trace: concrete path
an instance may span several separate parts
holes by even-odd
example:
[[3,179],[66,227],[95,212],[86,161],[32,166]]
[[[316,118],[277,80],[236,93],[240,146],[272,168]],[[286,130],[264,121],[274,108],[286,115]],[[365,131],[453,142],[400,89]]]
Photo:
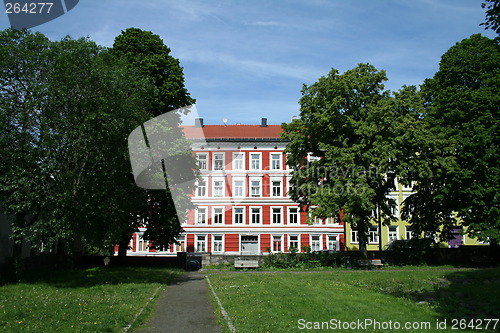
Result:
[[221,327],[217,324],[213,306],[204,276],[198,272],[189,272],[184,275],[176,279],[172,284],[168,285],[166,291],[162,293],[156,303],[152,319],[146,323],[144,328],[134,331],[140,333],[157,333],[161,332],[184,333],[217,333],[221,332]]

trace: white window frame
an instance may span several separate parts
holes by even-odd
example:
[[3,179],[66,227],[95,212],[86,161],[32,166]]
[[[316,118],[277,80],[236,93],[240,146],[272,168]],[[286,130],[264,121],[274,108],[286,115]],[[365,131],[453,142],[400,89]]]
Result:
[[[243,177],[234,177],[232,180],[233,184],[233,188],[232,186],[233,192],[233,197],[245,197],[245,178]],[[236,186],[236,182],[240,182],[241,180],[242,184],[241,189],[241,194],[240,196],[237,192],[237,188],[241,188]]]
[[[213,162],[212,170],[216,171],[220,171],[225,170],[225,153],[221,152],[216,152],[218,153],[213,153],[213,159],[212,164]],[[216,163],[217,161],[221,161],[221,168],[216,168]],[[222,156],[222,159],[215,158],[218,156]]]
[[[270,153],[270,161],[271,165],[270,169],[273,170],[282,170],[282,153]],[[277,167],[275,167],[275,162],[277,162]],[[278,158],[276,159],[275,157],[277,156]]]
[[369,227],[368,232],[368,244],[378,244],[380,235],[378,226],[375,226],[373,225]]
[[[287,215],[288,217],[287,224],[298,225],[300,224],[300,209],[297,207],[288,207],[287,210]],[[296,216],[296,222],[292,223],[290,218],[292,215],[292,214]],[[292,209],[296,209],[296,212],[294,213],[291,212]]]
[[339,242],[339,236],[337,235],[327,234],[327,249],[330,250],[338,251],[339,250],[337,247],[337,246]]
[[356,244],[359,243],[359,235],[358,230],[354,229],[351,228],[350,236],[351,240],[351,244],[352,243]]
[[[212,207],[212,218],[211,223],[212,221],[212,225],[224,225],[225,223],[225,208],[223,207],[216,206]],[[215,222],[216,220],[216,210],[222,210],[221,215],[221,221],[217,223]]]
[[[271,184],[271,188],[270,195],[272,197],[282,197],[282,180],[280,179],[275,179],[271,178],[270,180]],[[277,188],[279,192],[276,196],[275,194],[275,188]],[[278,186],[275,186],[275,183],[278,183]]]
[[[258,152],[251,152],[249,158],[250,158],[250,162],[249,169],[252,170],[262,170],[262,153]],[[256,160],[252,157],[255,155],[258,155],[258,159]],[[254,165],[254,161],[256,161],[258,165],[256,166]]]
[[[245,170],[245,153],[243,152],[236,152],[232,154],[233,159],[232,160],[232,169],[235,170]],[[237,158],[240,156],[241,156],[241,158]]]
[[[320,234],[311,234],[310,237],[310,243],[311,251],[318,251],[322,250],[322,235]],[[319,243],[317,243],[318,248],[316,250],[315,245],[315,243],[313,243],[313,237],[319,237]]]
[[[236,225],[244,225],[245,223],[245,207],[232,207],[232,223]],[[242,209],[241,216],[242,214],[242,219],[241,223],[236,223],[236,209]]]
[[[275,253],[284,252],[284,238],[282,234],[278,235],[274,234],[271,234],[271,252]],[[279,249],[275,249],[275,238],[278,239],[279,239]]]
[[[270,221],[272,225],[283,224],[283,207],[281,206],[271,206],[270,209],[270,215],[271,221]],[[279,222],[275,223],[275,214],[274,210],[279,210]]]
[[[220,253],[224,252],[224,234],[213,234],[212,237],[212,252],[215,253]],[[216,237],[220,237],[220,241],[215,239]],[[220,245],[220,249],[218,249],[218,248]],[[218,244],[219,246],[217,246]]]
[[[198,153],[196,154],[197,159],[197,163],[200,170],[208,170],[209,160],[208,153]],[[206,157],[203,159],[204,161],[204,167],[203,164],[202,166],[200,162],[202,159],[199,158],[202,156]]]
[[[222,177],[213,177],[212,180],[212,197],[224,197],[225,195],[225,179]],[[220,181],[222,183],[220,196],[219,194],[216,194],[216,188],[215,183]],[[217,188],[219,188],[218,186]]]
[[[197,207],[195,210],[195,214],[196,214],[195,218],[196,220],[196,224],[207,224],[208,214],[208,207]],[[204,210],[204,221],[202,222],[200,222],[200,210]]]
[[410,226],[405,226],[405,235],[406,239],[410,239],[414,238],[413,233],[413,228]]
[[[249,218],[250,218],[249,224],[254,225],[259,225],[263,223],[263,219],[262,208],[261,206],[257,207],[258,206],[254,206],[250,207],[250,214]],[[259,222],[258,223],[254,223],[253,220],[254,213],[253,211],[254,209],[258,209]]]
[[[196,197],[207,197],[208,195],[208,180],[206,177],[202,177],[202,178],[196,181]],[[200,195],[200,189],[201,189],[204,188],[204,194],[202,195]],[[204,186],[200,186],[200,181],[204,183]]]
[[313,153],[308,153],[307,158],[308,161],[311,162],[320,160],[320,157],[318,157],[311,154]]
[[[388,241],[390,242],[395,240],[399,240],[399,227],[397,226],[388,226]],[[395,238],[391,237],[391,235],[395,235]],[[391,228],[393,229],[391,232]],[[395,228],[395,232],[394,230]],[[392,238],[394,239],[391,239]]]
[[291,237],[297,237],[297,246],[296,248],[299,253],[301,248],[300,243],[300,238],[301,238],[299,234],[289,234],[288,237],[288,252],[290,252],[291,245]]
[[[250,178],[250,197],[262,197],[262,179],[260,178]],[[253,182],[258,182],[258,187],[257,187],[254,186]],[[258,192],[259,193],[254,194],[254,189],[255,189],[257,188]]]
[[[196,252],[202,252],[206,252],[207,248],[207,235],[195,235],[196,241],[195,239],[196,248]],[[200,251],[200,244],[203,244],[203,249]],[[203,241],[203,243],[200,243],[202,237],[204,238]]]

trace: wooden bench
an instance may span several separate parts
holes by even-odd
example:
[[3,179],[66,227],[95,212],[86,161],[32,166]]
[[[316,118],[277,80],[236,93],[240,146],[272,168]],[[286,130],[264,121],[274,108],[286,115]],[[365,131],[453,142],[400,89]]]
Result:
[[237,268],[258,268],[259,266],[259,261],[257,260],[248,260],[236,259],[234,262],[234,267]]
[[381,259],[360,259],[359,258],[358,263],[360,266],[377,267],[382,267],[383,265],[381,261]]

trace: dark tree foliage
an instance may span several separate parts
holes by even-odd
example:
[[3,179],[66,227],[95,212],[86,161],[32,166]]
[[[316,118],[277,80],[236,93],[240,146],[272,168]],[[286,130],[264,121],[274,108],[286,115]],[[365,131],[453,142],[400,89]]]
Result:
[[439,70],[432,79],[425,80],[423,90],[426,106],[424,117],[428,127],[427,132],[428,137],[427,144],[418,153],[411,177],[416,180],[414,188],[417,192],[407,200],[405,212],[418,231],[431,233],[441,231],[441,239],[447,239],[451,229],[460,224],[467,226],[467,233],[484,241],[500,242],[500,185],[499,144],[500,133],[499,126],[500,91],[500,47],[497,42],[478,34],[462,41],[449,49],[442,57]]
[[49,249],[57,248],[66,252],[109,251],[127,227],[133,204],[129,199],[137,194],[131,179],[127,147],[127,135],[140,123],[148,119],[149,106],[145,102],[153,89],[149,81],[122,66],[110,64],[106,50],[87,39],[74,40],[69,37],[57,42],[50,42],[43,35],[26,31],[6,30],[0,33],[0,92],[1,136],[0,141],[2,156],[0,179],[1,210],[13,218],[12,228],[18,244],[24,237],[34,245]]
[[500,1],[498,0],[486,0],[486,2],[482,4],[482,8],[486,8],[486,21],[483,23],[480,24],[485,26],[485,29],[491,29],[497,33],[500,37]]
[[[282,126],[284,131],[282,138],[290,141],[285,151],[288,155],[287,162],[293,168],[291,181],[295,189],[289,193],[292,199],[307,209],[313,207],[311,218],[339,217],[341,211],[345,221],[358,230],[360,250],[366,254],[369,228],[373,223],[376,216],[388,223],[395,218],[390,210],[396,203],[387,197],[388,193],[395,188],[396,173],[404,169],[399,165],[404,162],[411,146],[406,140],[411,139],[412,129],[418,121],[421,111],[418,106],[419,100],[415,87],[406,87],[392,97],[384,88],[383,83],[387,79],[384,71],[378,71],[370,64],[361,64],[341,75],[334,68],[329,74],[310,86],[304,86],[302,93],[300,118]],[[319,159],[307,162],[308,153]]]

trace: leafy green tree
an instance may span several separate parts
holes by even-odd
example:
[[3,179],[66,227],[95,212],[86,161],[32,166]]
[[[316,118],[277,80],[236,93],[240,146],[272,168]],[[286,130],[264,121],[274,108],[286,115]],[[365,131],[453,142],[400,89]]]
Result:
[[[167,112],[188,106],[196,102],[190,96],[184,84],[183,70],[178,60],[170,55],[170,50],[159,36],[150,32],[135,28],[129,28],[116,37],[113,47],[109,52],[115,61],[143,74],[150,79],[156,89],[150,97],[151,105],[149,112],[151,117],[157,117]],[[137,196],[141,208],[134,219],[139,219],[147,229],[143,238],[153,241],[153,245],[157,247],[167,246],[173,243],[182,230],[179,223],[178,214],[184,214],[176,209],[169,188],[165,190],[142,190],[142,195]],[[191,149],[188,141],[183,139],[181,134],[169,133],[168,137],[177,137],[176,142],[170,142],[164,146],[168,149],[172,147],[178,152],[182,151],[189,154],[181,164],[185,166],[184,170],[175,170],[180,173],[196,170],[196,164],[193,155],[189,153]],[[132,233],[136,231],[134,224],[130,224],[134,226],[124,233],[120,245],[119,255],[126,255],[126,249]],[[176,196],[175,200],[185,201],[189,200],[190,188],[184,194]],[[167,126],[169,132],[181,130],[176,126]],[[177,122],[180,126],[180,113]],[[157,130],[163,130],[160,126]]]
[[119,62],[138,70],[147,75],[153,81],[154,85],[157,89],[155,94],[151,96],[152,102],[151,116],[155,117],[169,111],[190,105],[195,102],[190,96],[184,84],[184,79],[183,70],[178,60],[170,55],[170,50],[159,36],[149,31],[145,31],[137,28],[128,28],[119,35],[116,38],[111,51],[112,56]]
[[[302,93],[300,118],[282,126],[284,131],[282,138],[290,141],[285,151],[288,155],[287,162],[293,168],[292,179],[295,189],[290,194],[293,200],[306,209],[313,207],[311,218],[324,218],[338,215],[344,210],[344,220],[358,231],[360,249],[366,257],[366,245],[368,241],[368,230],[376,216],[385,223],[395,218],[390,211],[396,203],[386,197],[393,188],[400,161],[408,154],[403,134],[412,127],[419,115],[414,103],[417,93],[415,87],[406,87],[392,98],[382,83],[387,79],[384,71],[378,71],[370,64],[361,64],[341,75],[334,68],[329,74],[310,86],[304,86]],[[307,161],[308,154],[319,158],[312,161]]]
[[497,244],[500,240],[500,171],[498,159],[499,153],[500,57],[500,47],[497,42],[478,34],[465,39],[451,48],[442,56],[439,70],[432,79],[426,80],[422,88],[426,104],[424,118],[427,125],[427,142],[415,157],[412,177],[415,181],[416,193],[407,200],[404,212],[408,216],[418,232],[441,232],[441,239],[447,239],[451,229],[461,224],[467,227],[468,235]]
[[485,29],[491,29],[497,33],[500,37],[500,0],[485,0],[487,1],[481,4],[482,8],[486,8],[486,21],[480,24],[485,26]]
[[130,175],[127,145],[128,134],[139,124],[148,119],[149,106],[144,102],[153,89],[149,81],[142,76],[111,62],[105,49],[86,39],[75,40],[66,38],[58,42],[49,42],[43,35],[26,31],[6,30],[1,33],[0,38],[2,57],[0,93],[2,97],[0,112],[3,119],[0,143],[3,159],[0,181],[1,208],[5,213],[15,217],[13,228],[15,238],[18,242],[24,237],[36,245],[41,243],[50,248],[54,246],[65,252],[80,252],[91,249],[108,250],[119,240],[123,229],[127,227],[133,205],[127,199],[137,194]]

